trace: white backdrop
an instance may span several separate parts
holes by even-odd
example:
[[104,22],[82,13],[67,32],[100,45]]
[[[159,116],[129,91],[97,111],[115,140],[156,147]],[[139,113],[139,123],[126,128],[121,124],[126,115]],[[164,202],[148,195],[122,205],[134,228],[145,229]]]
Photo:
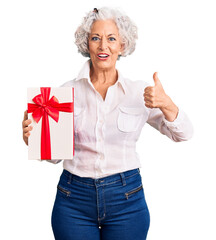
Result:
[[215,226],[216,220],[216,202],[215,185],[216,181],[215,126],[215,89],[216,43],[215,26],[216,18],[213,0],[183,0],[179,1],[169,0],[134,1],[115,0],[103,1],[72,1],[66,0],[60,1],[52,0],[24,1],[6,0],[0,2],[0,72],[1,86],[0,90],[1,116],[1,166],[0,170],[1,198],[0,210],[1,226],[0,239],[9,240],[13,239],[32,240],[44,239],[49,240],[54,239],[52,232],[50,220],[52,208],[56,192],[56,186],[62,171],[62,163],[55,165],[45,162],[27,161],[27,147],[22,140],[22,122],[24,110],[26,109],[27,87],[49,86],[57,87],[69,80],[75,78],[86,59],[79,54],[74,43],[74,33],[85,13],[94,8],[105,6],[118,7],[127,13],[137,24],[139,31],[139,37],[136,50],[132,55],[121,59],[118,63],[118,67],[124,75],[135,80],[141,79],[153,83],[152,76],[155,71],[159,72],[159,77],[167,94],[171,96],[174,102],[188,114],[194,126],[194,137],[188,142],[175,143],[146,124],[136,147],[142,163],[141,172],[147,201],[151,216],[151,223],[148,236],[148,240],[183,240],[200,239],[216,240]]

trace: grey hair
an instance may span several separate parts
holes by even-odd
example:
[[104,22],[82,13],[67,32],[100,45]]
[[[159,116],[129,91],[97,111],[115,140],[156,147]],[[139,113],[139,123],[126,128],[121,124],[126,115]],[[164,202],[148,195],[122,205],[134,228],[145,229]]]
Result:
[[84,17],[82,22],[81,24],[77,29],[75,33],[75,44],[76,44],[78,48],[78,52],[80,52],[83,56],[88,57],[90,57],[88,46],[88,40],[89,34],[91,31],[92,24],[97,20],[104,20],[113,19],[116,24],[117,25],[122,42],[124,45],[124,49],[121,55],[125,57],[125,56],[129,55],[134,52],[136,44],[136,40],[138,37],[137,31],[137,27],[128,16],[116,9],[106,8],[108,7],[104,7],[97,10],[97,9],[93,11],[88,12],[86,16]]

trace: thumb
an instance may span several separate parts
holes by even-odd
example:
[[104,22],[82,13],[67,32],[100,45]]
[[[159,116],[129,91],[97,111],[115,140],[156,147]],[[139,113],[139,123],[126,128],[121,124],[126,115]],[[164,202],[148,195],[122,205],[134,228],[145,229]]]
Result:
[[161,83],[158,77],[158,73],[156,71],[153,75],[153,79],[156,87],[156,85],[161,85]]

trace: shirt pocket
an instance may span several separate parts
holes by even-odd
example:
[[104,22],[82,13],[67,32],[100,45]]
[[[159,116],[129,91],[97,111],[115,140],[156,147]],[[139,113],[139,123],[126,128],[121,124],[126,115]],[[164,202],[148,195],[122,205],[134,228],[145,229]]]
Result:
[[77,133],[81,131],[83,124],[83,119],[85,108],[83,107],[74,106],[74,129],[75,133]]
[[119,113],[117,121],[117,126],[120,131],[125,132],[132,132],[137,131],[142,121],[143,115],[145,111],[145,109],[143,108],[133,108],[125,107],[121,106],[120,108],[119,106]]

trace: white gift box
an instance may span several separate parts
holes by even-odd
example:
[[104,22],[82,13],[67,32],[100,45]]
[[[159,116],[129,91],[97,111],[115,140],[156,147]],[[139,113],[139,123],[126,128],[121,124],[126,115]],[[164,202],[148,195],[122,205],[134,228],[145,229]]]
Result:
[[[61,87],[57,88],[28,88],[27,92],[28,110],[28,119],[31,119],[33,128],[28,139],[28,160],[51,160],[66,159],[68,160],[73,159],[74,153],[74,111],[73,113],[74,105],[74,88],[68,87]],[[42,128],[45,129],[46,134],[42,134]],[[48,136],[47,138],[47,129],[51,137]],[[48,120],[48,124],[43,118]],[[38,119],[34,116],[39,116]],[[49,144],[49,137],[51,142]],[[55,102],[52,104],[53,100]],[[42,143],[47,142],[44,144]]]

